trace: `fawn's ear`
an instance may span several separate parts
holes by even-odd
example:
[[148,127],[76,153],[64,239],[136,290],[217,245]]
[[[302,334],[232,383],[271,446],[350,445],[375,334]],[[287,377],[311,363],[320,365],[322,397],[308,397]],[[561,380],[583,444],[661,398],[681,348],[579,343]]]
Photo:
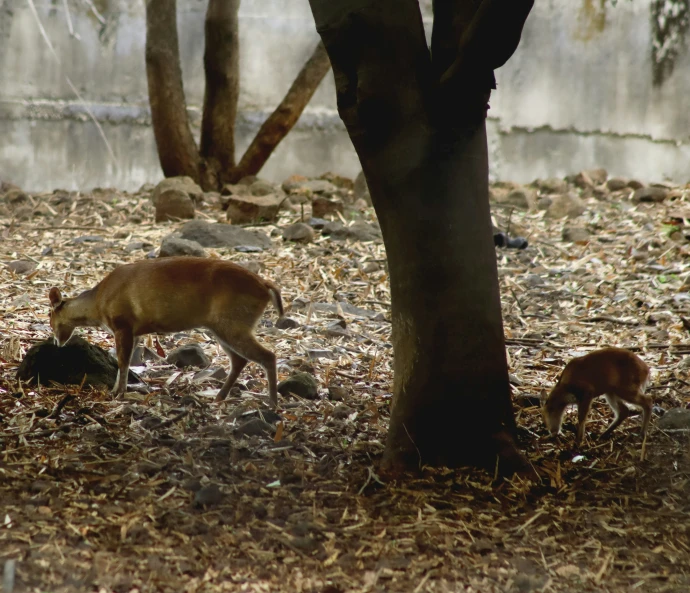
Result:
[[64,302],[60,290],[56,287],[52,287],[49,292],[49,299],[51,304],[51,308],[54,310],[60,306]]

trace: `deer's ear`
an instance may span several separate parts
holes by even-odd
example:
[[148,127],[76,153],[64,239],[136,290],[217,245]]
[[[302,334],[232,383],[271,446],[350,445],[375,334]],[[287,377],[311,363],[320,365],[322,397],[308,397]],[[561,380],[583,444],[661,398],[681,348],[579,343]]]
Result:
[[64,302],[60,290],[56,287],[52,287],[49,292],[49,298],[52,310],[54,310],[60,306]]

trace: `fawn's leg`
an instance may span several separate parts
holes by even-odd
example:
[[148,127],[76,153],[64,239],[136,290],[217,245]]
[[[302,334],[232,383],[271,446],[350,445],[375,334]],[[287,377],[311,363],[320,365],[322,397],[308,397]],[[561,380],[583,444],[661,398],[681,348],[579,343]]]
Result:
[[248,360],[231,350],[228,345],[221,342],[221,346],[228,355],[231,361],[231,371],[228,377],[219,391],[216,397],[217,402],[222,401],[228,394],[242,371],[247,364]]

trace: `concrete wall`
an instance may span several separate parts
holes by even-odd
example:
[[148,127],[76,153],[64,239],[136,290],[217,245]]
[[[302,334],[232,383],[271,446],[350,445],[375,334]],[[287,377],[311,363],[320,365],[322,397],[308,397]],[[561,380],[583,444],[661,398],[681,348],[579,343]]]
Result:
[[[654,180],[665,178],[685,182],[689,153],[690,113],[685,106],[690,87],[688,55],[681,37],[686,24],[680,19],[690,0],[619,0],[614,8],[609,0],[539,0],[531,15],[520,47],[511,61],[497,73],[499,87],[492,98],[489,123],[492,177],[525,181],[602,165],[614,174]],[[30,190],[111,186],[132,189],[161,178],[150,121],[144,61],[145,23],[144,0],[94,0],[97,16],[85,0],[59,0],[0,0],[0,140],[0,177]],[[238,129],[238,149],[243,150],[265,117],[280,100],[318,40],[307,0],[242,0],[240,12],[241,58],[241,113]],[[360,167],[335,109],[333,80],[328,75],[302,118],[262,171],[264,177],[278,181],[293,173],[318,174],[328,170],[354,177]],[[194,122],[198,123],[203,91],[203,20],[206,2],[202,0],[178,0],[178,22],[185,87]],[[677,49],[674,71],[660,84],[653,85],[654,41],[659,55]],[[653,8],[677,17],[663,22],[668,30],[662,36],[650,15]],[[44,38],[31,8],[33,2],[54,54]],[[431,21],[430,0],[421,2],[428,26]],[[89,112],[100,122],[105,140],[92,120]],[[70,80],[82,98],[77,99]]]

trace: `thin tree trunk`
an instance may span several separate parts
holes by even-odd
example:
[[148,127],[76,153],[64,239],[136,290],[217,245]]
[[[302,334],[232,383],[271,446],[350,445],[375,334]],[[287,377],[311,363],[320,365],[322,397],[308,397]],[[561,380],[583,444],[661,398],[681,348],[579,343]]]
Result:
[[148,86],[153,128],[162,170],[166,177],[186,175],[199,182],[199,154],[189,124],[183,87],[176,20],[176,0],[146,0],[147,30],[145,56]]
[[[494,468],[499,462],[504,473],[525,469],[525,463],[513,444],[514,425],[503,333],[498,278],[488,199],[488,162],[485,126],[485,106],[493,76],[490,67],[467,58],[479,75],[441,88],[438,83],[443,70],[431,65],[417,0],[310,0],[317,26],[329,54],[336,80],[339,111],[358,153],[382,229],[387,252],[391,284],[394,361],[394,399],[384,461],[389,470],[415,468],[422,464],[458,466],[468,464]],[[476,7],[474,0],[455,0],[457,4]]]
[[239,49],[238,16],[240,0],[209,0],[205,23],[205,44],[204,64],[206,79],[200,147],[205,169],[203,183],[209,189],[217,189],[229,180],[231,173],[235,166],[235,140],[234,136],[239,92]]
[[330,60],[322,42],[319,42],[293,83],[281,103],[262,125],[254,139],[243,155],[237,167],[232,173],[232,183],[248,175],[256,175],[264,165],[278,145],[294,126],[316,90],[330,68]]

